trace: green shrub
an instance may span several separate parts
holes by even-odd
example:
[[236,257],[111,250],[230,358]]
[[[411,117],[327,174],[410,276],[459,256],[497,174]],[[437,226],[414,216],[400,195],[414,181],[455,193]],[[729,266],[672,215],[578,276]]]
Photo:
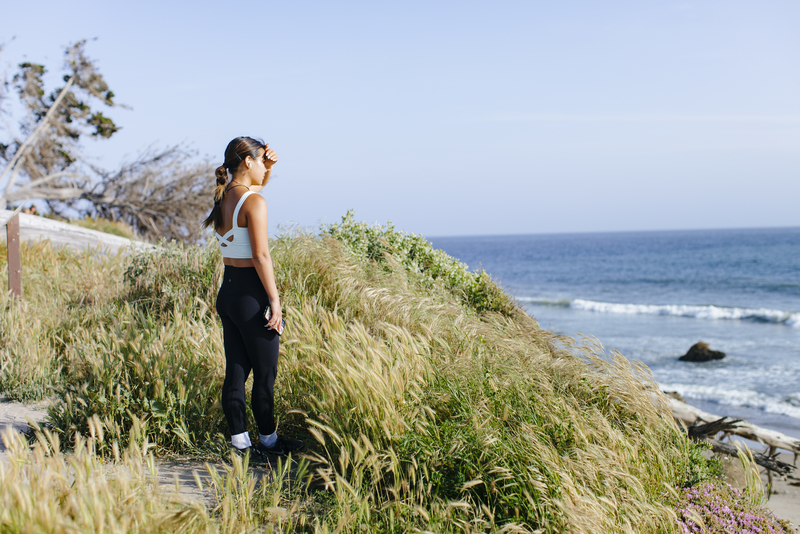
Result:
[[341,223],[333,223],[322,228],[322,233],[344,243],[355,255],[364,260],[385,264],[388,257],[392,257],[401,265],[410,271],[421,275],[422,279],[430,283],[439,282],[459,296],[465,304],[479,312],[488,311],[496,312],[509,316],[513,316],[521,312],[516,304],[485,271],[470,272],[466,265],[433,246],[420,235],[397,231],[391,221],[384,226],[364,223],[355,221],[352,209],[342,219]]
[[121,297],[121,302],[127,302],[144,311],[161,315],[176,312],[193,314],[197,311],[212,313],[221,274],[222,261],[218,248],[214,243],[204,247],[188,245],[173,241],[168,243],[163,242],[153,250],[141,249],[132,253],[124,274],[126,290]]
[[88,432],[87,418],[98,415],[109,437],[124,446],[128,445],[129,431],[134,426],[142,428],[140,434],[164,452],[196,453],[216,447],[217,436],[225,432],[224,418],[219,403],[224,366],[221,332],[213,307],[221,264],[218,251],[213,247],[187,246],[173,242],[164,243],[152,250],[134,252],[126,260],[120,292],[89,313],[71,316],[61,328],[64,345],[63,360],[69,370],[68,384],[62,391],[64,402],[51,409],[50,419],[54,427],[66,435]]
[[224,366],[221,332],[210,320],[174,314],[166,321],[125,304],[108,307],[108,314],[84,322],[76,321],[64,341],[66,346],[64,359],[69,369],[67,384],[61,392],[63,401],[50,408],[49,420],[53,427],[64,436],[89,433],[88,420],[95,415],[99,418],[108,439],[99,444],[98,451],[108,454],[114,441],[127,447],[131,428],[137,428],[137,435],[154,445],[163,453],[196,453],[216,447],[217,435],[225,432],[224,417],[219,405]]

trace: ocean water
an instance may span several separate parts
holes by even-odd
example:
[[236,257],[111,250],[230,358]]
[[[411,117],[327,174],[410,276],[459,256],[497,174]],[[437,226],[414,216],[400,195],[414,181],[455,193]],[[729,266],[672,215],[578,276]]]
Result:
[[[429,238],[433,244],[475,269],[484,268],[525,306],[542,327],[560,334],[595,336],[607,348],[648,365],[664,390],[678,391],[692,404],[713,414],[734,416],[800,438],[800,228],[716,230]],[[708,342],[712,349],[726,352],[725,359],[703,363],[682,362],[677,359],[698,341]]]

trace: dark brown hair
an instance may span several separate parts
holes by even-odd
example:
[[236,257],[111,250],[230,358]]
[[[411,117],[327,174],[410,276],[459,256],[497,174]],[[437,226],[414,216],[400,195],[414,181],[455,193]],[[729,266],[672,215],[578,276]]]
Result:
[[210,214],[202,223],[202,227],[206,228],[213,223],[215,230],[223,225],[221,206],[220,204],[226,193],[226,188],[228,181],[228,173],[234,174],[238,169],[240,164],[249,156],[254,159],[260,158],[259,151],[266,147],[262,141],[249,137],[237,137],[228,144],[224,154],[224,163],[215,170],[216,181],[217,185],[214,192],[214,206]]

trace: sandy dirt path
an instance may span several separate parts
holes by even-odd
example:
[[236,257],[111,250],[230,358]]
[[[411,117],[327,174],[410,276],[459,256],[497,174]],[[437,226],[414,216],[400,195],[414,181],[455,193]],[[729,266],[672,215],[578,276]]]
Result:
[[[201,502],[210,508],[216,505],[207,467],[207,463],[214,466],[220,474],[224,472],[224,464],[192,460],[178,460],[156,459],[156,467],[159,484],[168,489],[178,488],[178,492],[184,499]],[[37,403],[27,404],[9,400],[0,395],[0,436],[8,428],[21,433],[27,432],[29,428],[28,421],[40,424],[44,423],[50,401],[42,401]],[[268,479],[274,468],[258,466],[249,468],[258,481]],[[0,462],[5,462],[8,458],[4,444],[0,439]]]
[[[40,424],[44,422],[49,401],[44,401],[37,403],[29,404],[25,404],[9,400],[0,395],[0,435],[9,427],[15,431],[20,432],[27,432],[29,428],[28,421],[30,420]],[[6,449],[1,439],[0,442],[0,461],[6,461],[7,457],[6,453]]]

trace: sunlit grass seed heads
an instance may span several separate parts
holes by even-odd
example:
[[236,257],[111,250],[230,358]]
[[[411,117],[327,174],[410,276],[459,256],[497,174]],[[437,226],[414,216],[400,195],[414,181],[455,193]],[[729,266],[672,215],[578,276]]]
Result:
[[[670,419],[650,372],[617,354],[610,358],[590,339],[575,341],[547,333],[484,273],[477,275],[421,238],[383,227],[363,225],[348,214],[340,224],[328,226],[317,236],[298,232],[273,240],[272,254],[287,321],[276,389],[281,432],[304,437],[311,447],[302,463],[284,464],[269,483],[257,484],[240,461],[210,470],[218,507],[182,503],[155,490],[143,474],[124,487],[107,489],[103,506],[146,495],[144,508],[103,515],[111,530],[157,518],[153,525],[171,525],[186,532],[265,530],[331,532],[678,532],[678,522],[664,489],[687,487],[714,477],[713,467]],[[213,310],[222,265],[216,248],[173,244],[116,258],[54,250],[46,244],[25,245],[23,253],[24,300],[15,303],[5,294],[0,343],[0,389],[18,399],[56,398],[49,415],[49,437],[32,450],[16,444],[17,465],[36,465],[39,472],[63,473],[81,464],[102,486],[106,471],[148,454],[201,456],[216,461],[225,456],[225,425],[219,402],[224,363],[220,326]],[[34,514],[4,488],[2,498],[18,511],[14,524],[25,524]],[[13,472],[30,492],[44,492],[24,469]],[[65,521],[73,509],[60,505],[48,512],[54,521]],[[61,488],[63,502],[90,498]]]

